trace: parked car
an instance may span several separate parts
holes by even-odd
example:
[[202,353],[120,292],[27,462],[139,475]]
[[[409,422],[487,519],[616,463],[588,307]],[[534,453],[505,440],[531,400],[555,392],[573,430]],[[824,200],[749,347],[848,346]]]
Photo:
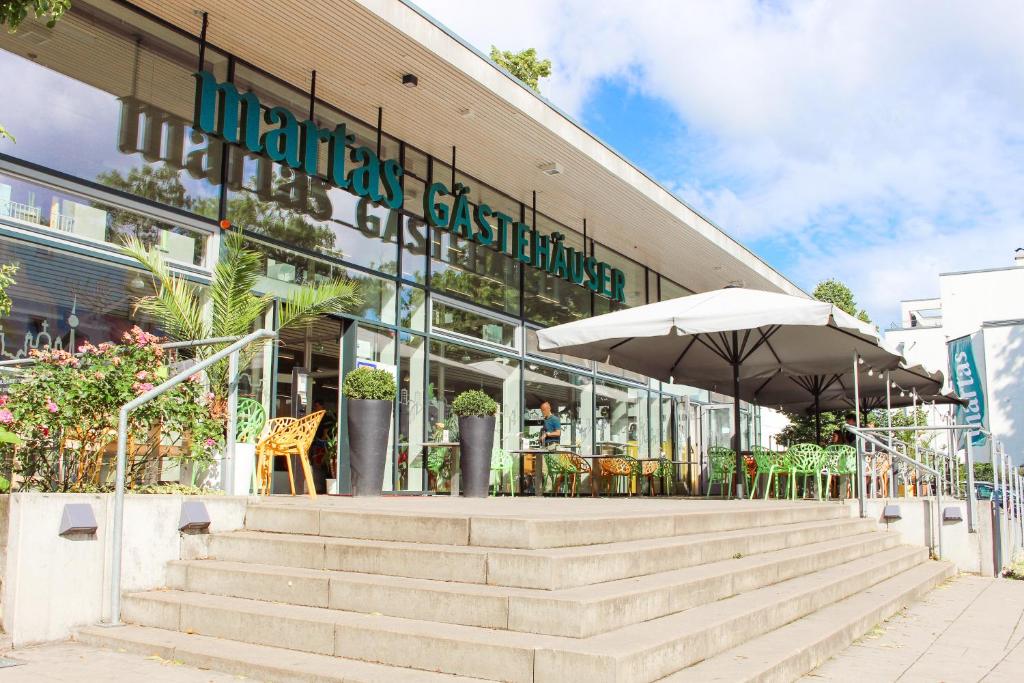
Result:
[[[977,500],[994,500],[999,507],[1003,507],[1003,495],[1004,491],[1002,487],[996,487],[993,482],[983,481],[977,481],[974,483]],[[1014,510],[1019,509],[1017,505],[1017,495],[1012,491],[1006,491],[1006,498],[1009,504],[1008,510]]]

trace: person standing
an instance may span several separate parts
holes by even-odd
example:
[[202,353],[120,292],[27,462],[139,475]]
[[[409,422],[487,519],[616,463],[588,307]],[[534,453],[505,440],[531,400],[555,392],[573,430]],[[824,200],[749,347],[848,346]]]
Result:
[[540,406],[543,419],[543,424],[540,436],[541,446],[546,449],[551,450],[557,448],[560,443],[561,437],[561,424],[560,419],[557,415],[553,413],[551,405],[548,401],[543,401]]

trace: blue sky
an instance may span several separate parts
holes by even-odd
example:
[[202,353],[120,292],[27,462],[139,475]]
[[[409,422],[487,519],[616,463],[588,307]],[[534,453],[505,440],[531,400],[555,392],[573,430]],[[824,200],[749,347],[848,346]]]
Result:
[[857,2],[718,0],[714,3],[658,0],[539,0],[499,1],[419,0],[425,10],[485,53],[492,43],[513,51],[531,46],[554,62],[554,74],[540,83],[544,95],[807,291],[823,278],[836,277],[850,284],[859,302],[883,328],[898,319],[898,300],[937,295],[939,272],[1011,265],[1014,248],[1024,245],[1024,12],[1016,1],[953,2],[862,0]]

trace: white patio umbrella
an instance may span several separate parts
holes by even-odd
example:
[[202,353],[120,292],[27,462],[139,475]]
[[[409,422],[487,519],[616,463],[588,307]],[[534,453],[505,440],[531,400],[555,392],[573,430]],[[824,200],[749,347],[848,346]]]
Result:
[[[678,382],[734,396],[734,445],[739,473],[743,466],[740,444],[740,399],[754,400],[756,389],[774,375],[809,376],[839,373],[852,368],[860,357],[873,368],[883,370],[897,367],[902,357],[881,345],[876,328],[860,321],[828,303],[789,295],[742,288],[727,288],[610,313],[538,331],[540,349],[604,362],[668,382]],[[737,486],[742,494],[742,476]]]

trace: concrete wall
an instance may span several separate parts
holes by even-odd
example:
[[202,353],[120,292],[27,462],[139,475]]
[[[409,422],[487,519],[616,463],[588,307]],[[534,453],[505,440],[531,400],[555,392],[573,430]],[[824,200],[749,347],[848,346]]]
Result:
[[[993,562],[991,502],[979,501],[976,509],[977,525],[975,534],[968,531],[966,502],[943,497],[942,509],[954,507],[959,509],[963,522],[944,522],[942,529],[942,558],[955,563],[960,571],[988,576],[993,576]],[[867,517],[876,520],[881,528],[899,533],[904,543],[932,547],[934,556],[938,554],[936,516],[942,513],[935,510],[935,498],[914,498],[866,499]],[[901,518],[895,521],[887,522],[882,515],[886,504],[899,505]],[[857,500],[847,501],[851,508],[851,514],[856,515],[858,511]]]
[[1018,466],[1024,464],[1024,323],[1018,324],[985,324],[982,329],[985,358],[985,388],[987,419],[989,427],[1002,443],[1006,452]]
[[940,275],[940,295],[942,300],[943,322],[947,338],[952,339],[973,333],[983,322],[1024,318],[1024,298],[1020,297],[1024,289],[1024,266],[958,274],[954,273]]
[[[15,646],[67,638],[75,627],[98,622],[108,617],[108,612],[113,494],[59,494],[17,493],[0,496],[0,539],[6,539],[0,546],[0,614],[4,631],[12,638]],[[125,502],[122,586],[126,592],[165,586],[167,564],[169,560],[204,556],[206,535],[180,533],[177,527],[183,500],[200,500],[206,504],[211,520],[211,532],[242,528],[248,498],[220,496],[189,497],[165,495],[128,495]],[[92,506],[98,526],[96,534],[64,538],[57,534],[66,503],[87,503]]]

